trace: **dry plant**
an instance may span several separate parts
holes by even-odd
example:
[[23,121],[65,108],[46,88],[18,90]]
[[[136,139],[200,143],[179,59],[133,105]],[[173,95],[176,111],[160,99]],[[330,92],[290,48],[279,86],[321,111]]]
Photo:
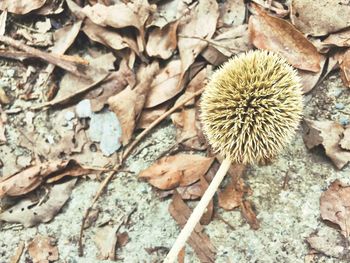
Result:
[[300,121],[302,114],[302,94],[300,81],[295,70],[282,58],[278,55],[267,51],[251,51],[235,57],[227,62],[213,75],[202,96],[201,107],[201,119],[205,135],[214,150],[225,158],[215,176],[172,247],[164,262],[174,262],[179,252],[183,247],[202,215],[232,163],[251,164],[264,164],[276,157],[291,140]]

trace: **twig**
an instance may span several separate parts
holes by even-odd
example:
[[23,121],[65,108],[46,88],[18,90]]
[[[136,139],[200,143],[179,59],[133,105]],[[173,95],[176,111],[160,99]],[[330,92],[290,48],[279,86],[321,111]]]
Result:
[[55,65],[64,69],[70,72],[75,75],[84,79],[90,79],[91,77],[86,74],[82,73],[85,65],[84,63],[79,63],[79,60],[71,61],[70,57],[68,56],[55,55],[55,54],[42,51],[29,46],[19,41],[14,39],[7,36],[0,36],[0,42],[26,52],[45,61]]
[[121,166],[137,144],[156,126],[163,120],[178,109],[194,98],[202,93],[204,89],[200,89],[184,100],[180,103],[174,106],[163,114],[150,124],[144,131],[140,133],[128,147],[124,153],[119,164],[114,167],[113,172],[109,173],[102,183],[101,183],[99,188],[94,197],[90,205],[86,210],[82,219],[82,222],[80,230],[80,234],[78,244],[78,252],[79,256],[83,256],[84,252],[83,251],[83,238],[84,226],[87,219],[91,210],[92,210],[94,205],[102,194],[102,193],[114,175]]

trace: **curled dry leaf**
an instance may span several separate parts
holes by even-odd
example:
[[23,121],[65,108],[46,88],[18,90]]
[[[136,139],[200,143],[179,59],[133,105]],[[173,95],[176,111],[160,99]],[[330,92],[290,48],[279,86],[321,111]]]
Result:
[[327,120],[323,121],[316,121],[305,119],[304,124],[304,134],[303,138],[306,145],[308,149],[312,149],[316,146],[321,145],[324,147],[326,154],[333,162],[338,169],[342,169],[350,160],[350,152],[341,148],[339,144],[344,132],[343,126],[336,122]]
[[4,0],[0,1],[0,10],[3,11],[7,10],[8,12],[18,14],[26,14],[33,10],[39,9],[41,7],[45,4],[46,0],[30,0],[32,1],[24,0]]
[[156,106],[172,98],[180,92],[184,87],[176,85],[179,83],[181,74],[181,60],[171,60],[165,67],[160,70],[158,74],[153,81],[145,103],[145,108],[151,108]]
[[[216,248],[212,244],[208,236],[203,232],[203,228],[200,223],[198,223],[189,238],[187,242],[193,249],[201,262],[211,263],[215,263]],[[181,198],[180,194],[174,194],[172,201],[169,206],[169,211],[172,216],[178,224],[182,227],[185,225],[192,212],[191,210]]]
[[46,263],[58,260],[59,258],[59,254],[55,239],[51,237],[41,236],[39,235],[34,238],[28,245],[28,252],[33,261],[33,263]]
[[51,178],[51,182],[57,180],[65,176],[78,176],[86,174],[92,171],[88,169],[85,169],[73,160],[61,160],[57,161],[53,161],[32,166],[12,175],[1,178],[0,185],[0,198],[6,195],[11,196],[16,196],[23,195],[30,192],[35,189],[42,184],[44,180],[51,175],[55,176]]
[[131,138],[136,125],[136,121],[140,114],[144,106],[148,92],[151,87],[150,84],[154,78],[159,69],[158,61],[153,63],[140,69],[138,75],[139,75],[138,79],[139,83],[134,89],[128,87],[119,93],[108,99],[108,103],[111,109],[117,116],[121,124],[122,128],[122,144],[125,145],[129,142]]
[[179,21],[175,21],[168,24],[162,28],[154,28],[149,34],[149,35],[146,47],[146,51],[149,56],[159,57],[165,60],[171,57],[177,46],[177,36],[176,34]]
[[44,200],[40,201],[39,200],[33,201],[33,198],[29,197],[24,198],[15,205],[11,207],[7,210],[0,214],[0,220],[12,223],[21,223],[25,227],[31,227],[37,225],[41,223],[45,223],[51,221],[54,217],[60,210],[70,197],[72,191],[76,182],[76,178],[71,180],[63,183],[53,185],[49,192],[47,196],[44,196]]
[[253,9],[257,14],[250,17],[249,22],[249,34],[253,45],[260,49],[264,49],[276,52],[285,57],[290,64],[297,68],[314,72],[319,72],[321,68],[320,67],[321,56],[317,51],[316,47],[304,37],[304,35],[296,29],[288,22],[282,19],[268,15],[268,14],[256,5],[252,5]]
[[51,15],[58,14],[64,11],[63,6],[63,5],[65,1],[63,0],[46,0],[45,3],[40,9],[36,10],[35,9],[35,14],[40,15],[46,16],[47,15]]
[[347,0],[331,1],[333,0],[292,0],[291,3],[291,19],[293,24],[301,31],[305,34],[315,36],[321,36],[326,35],[330,33],[338,31],[349,26],[350,26],[350,6]]
[[165,113],[169,107],[169,103],[165,103],[163,104],[150,109],[144,109],[142,112],[137,124],[137,129],[144,129],[146,128],[154,121],[159,117]]
[[206,173],[213,162],[214,158],[210,158],[197,155],[179,154],[178,155],[165,157],[157,161],[147,169],[142,171],[139,175],[139,178],[145,179],[151,184],[159,189],[165,190],[172,189],[178,186],[184,186],[192,184],[197,181]]
[[320,200],[320,207],[321,215],[322,219],[330,221],[336,224],[340,227],[342,234],[348,239],[350,232],[349,220],[350,216],[350,186],[344,184],[338,180],[335,180],[324,193],[322,193]]
[[219,15],[218,5],[216,1],[212,0],[204,0],[198,2],[198,4],[193,7],[187,15],[185,15],[179,26],[178,35],[179,36],[178,45],[182,66],[182,75],[191,66],[195,59],[200,53],[207,45],[207,42],[203,39],[210,39],[213,35],[216,29],[216,26]]

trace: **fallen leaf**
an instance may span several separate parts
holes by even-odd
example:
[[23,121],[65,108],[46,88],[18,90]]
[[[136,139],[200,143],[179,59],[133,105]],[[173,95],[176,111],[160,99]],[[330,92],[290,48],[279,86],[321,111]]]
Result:
[[63,6],[63,5],[65,1],[63,0],[46,0],[44,5],[40,8],[36,10],[35,9],[35,14],[46,16],[49,15],[59,14],[64,11]]
[[116,260],[116,254],[117,236],[117,232],[120,226],[114,227],[116,226],[112,226],[108,225],[97,229],[96,234],[94,240],[99,249],[99,254],[98,259],[103,260]]
[[219,8],[220,14],[218,24],[220,25],[217,27],[227,26],[231,27],[232,26],[237,26],[243,24],[245,18],[246,12],[245,4],[244,0],[233,0],[231,1],[220,2],[219,4]]
[[350,87],[350,49],[348,49],[340,58],[338,61],[339,61],[339,65],[341,70],[340,72],[342,81],[345,86]]
[[38,9],[44,5],[46,1],[47,0],[33,0],[29,1],[25,0],[4,0],[0,2],[0,10],[3,11],[7,10],[8,12],[18,14],[22,14],[20,15],[26,14],[33,10]]
[[320,206],[321,216],[323,220],[327,220],[339,226],[341,230],[342,235],[348,238],[350,233],[350,228],[348,223],[350,218],[350,209],[349,211],[350,203],[350,186],[343,184],[340,180],[335,180],[324,193],[322,193],[320,200]]
[[7,12],[6,10],[2,12],[0,16],[0,35],[4,35],[6,30],[7,13]]
[[214,37],[214,39],[208,40],[208,47],[202,51],[201,55],[210,63],[216,66],[221,64],[227,60],[232,56],[241,52],[246,51],[251,48],[250,47],[248,33],[248,28],[247,24],[243,24],[236,27],[233,27],[221,33]]
[[121,124],[122,130],[122,144],[125,145],[129,142],[136,126],[136,122],[144,106],[148,92],[150,88],[150,84],[154,77],[157,73],[159,69],[159,66],[157,62],[153,62],[153,63],[140,69],[138,79],[139,82],[134,89],[128,87],[119,93],[113,96],[108,99],[108,103],[111,109],[117,116]]
[[135,53],[139,55],[139,52],[136,41],[132,37],[131,35],[126,33],[122,34],[120,33],[105,27],[99,26],[93,23],[90,19],[85,19],[84,25],[82,29],[85,34],[92,40],[100,43],[104,45],[112,48],[115,50],[120,50],[126,48],[131,48]]
[[223,191],[219,191],[218,194],[218,202],[220,207],[224,209],[229,211],[234,209],[238,207],[242,204],[244,194],[247,192],[245,188],[246,188],[243,181],[240,177],[241,177],[245,170],[245,166],[237,164],[236,165],[232,165],[231,168],[230,174],[231,176],[231,180],[227,185]]
[[153,15],[152,19],[148,25],[146,26],[150,27],[155,26],[161,28],[162,28],[168,24],[173,22],[178,19],[182,17],[183,13],[182,12],[187,10],[188,7],[186,3],[185,5],[183,0],[174,0],[172,1],[161,1],[157,2],[157,10]]
[[248,30],[253,45],[260,49],[264,49],[279,53],[286,58],[291,65],[297,68],[314,72],[320,72],[320,64],[321,56],[317,51],[317,50],[303,35],[303,34],[296,29],[288,22],[282,19],[268,15],[267,13],[255,5],[252,5],[253,9],[258,14],[250,16]]
[[298,74],[301,79],[302,89],[303,93],[305,94],[309,92],[316,86],[320,79],[323,72],[323,69],[325,65],[327,60],[325,56],[322,56],[320,63],[320,66],[321,70],[317,72],[314,72],[302,70],[298,69]]
[[218,5],[216,1],[212,0],[204,0],[197,3],[188,13],[187,15],[183,17],[179,26],[178,33],[178,47],[180,55],[181,61],[181,71],[183,75],[187,69],[191,66],[195,59],[207,45],[206,39],[211,39],[215,31],[217,22],[219,15]]
[[173,113],[171,116],[172,121],[177,129],[176,140],[179,144],[181,144],[187,148],[192,149],[199,150],[203,150],[207,148],[206,142],[202,141],[198,133],[200,129],[200,124],[198,119],[196,116],[196,111],[193,107],[192,109],[185,109],[178,113]]
[[146,128],[154,121],[159,117],[165,113],[169,107],[169,103],[163,103],[163,104],[156,106],[150,109],[144,109],[142,112],[137,124],[137,129],[144,129]]
[[349,26],[350,26],[350,7],[347,0],[331,1],[333,0],[292,0],[291,3],[291,19],[293,24],[301,31],[306,35],[319,36],[327,35],[327,34],[338,31]]
[[72,176],[81,176],[92,171],[88,169],[85,169],[73,160],[60,160],[58,161],[53,161],[32,166],[12,175],[2,177],[0,181],[0,197],[6,196],[16,196],[23,195],[32,191],[42,184],[46,178],[52,175],[51,182],[59,179],[67,175]]
[[162,28],[154,28],[149,34],[149,35],[146,47],[146,51],[149,56],[155,57],[159,57],[165,60],[171,57],[177,46],[177,34],[176,34],[179,21],[175,21],[168,24]]
[[[212,220],[213,215],[214,211],[214,204],[213,199],[211,199],[207,207],[200,220],[200,224],[203,225],[208,225]],[[201,176],[200,181],[202,194],[200,195],[202,196],[208,188],[209,184],[208,182],[204,176]]]
[[[323,227],[315,233],[312,233],[306,240],[309,244],[311,248],[316,250],[317,252],[333,258],[343,259],[347,256],[347,252],[345,246],[345,242],[346,242],[338,232],[332,229],[327,229]],[[316,262],[312,261],[310,262]]]
[[52,261],[55,261],[59,259],[59,254],[58,249],[56,245],[56,239],[53,238],[48,236],[44,236],[38,235],[28,244],[28,252],[33,261],[33,263],[48,263]]
[[330,34],[327,38],[322,41],[323,44],[325,44],[340,47],[350,47],[350,29],[345,30],[340,32]]
[[129,236],[127,232],[123,232],[117,235],[117,246],[120,248],[125,246],[129,241]]
[[181,154],[177,154],[179,155],[164,157],[157,161],[147,169],[142,171],[139,175],[139,178],[145,179],[151,184],[159,189],[165,190],[172,189],[178,186],[184,186],[189,185],[199,180],[201,176],[205,174],[213,162],[214,158],[210,158],[197,155]]
[[252,229],[256,230],[260,228],[260,223],[257,218],[255,213],[249,200],[244,200],[241,204],[240,206],[242,215],[246,220]]
[[[216,249],[211,243],[209,238],[203,231],[203,227],[198,223],[189,238],[187,242],[191,246],[201,262],[211,263],[215,262]],[[169,206],[169,211],[172,216],[179,225],[183,228],[192,212],[190,208],[184,203],[179,194],[174,194],[172,201]]]
[[45,223],[51,221],[60,210],[70,197],[71,193],[73,189],[77,179],[73,179],[63,183],[53,185],[45,199],[39,202],[39,200],[33,201],[33,198],[29,197],[22,199],[15,205],[6,210],[0,214],[0,220],[12,223],[21,223],[25,227],[31,227],[37,225],[41,223]]
[[177,86],[180,80],[181,74],[181,60],[171,60],[165,67],[161,69],[155,77],[153,81],[145,103],[145,108],[151,108],[156,106],[172,98],[183,90],[183,86]]
[[344,131],[343,133],[343,137],[340,141],[339,144],[342,149],[349,150],[350,152],[350,126],[346,126]]
[[327,120],[323,121],[316,121],[305,119],[304,122],[304,133],[303,138],[306,145],[308,149],[312,149],[316,146],[321,145],[324,147],[326,154],[332,161],[338,169],[342,169],[350,160],[350,152],[345,150],[340,147],[339,143],[343,135],[344,131],[343,126],[336,122]]

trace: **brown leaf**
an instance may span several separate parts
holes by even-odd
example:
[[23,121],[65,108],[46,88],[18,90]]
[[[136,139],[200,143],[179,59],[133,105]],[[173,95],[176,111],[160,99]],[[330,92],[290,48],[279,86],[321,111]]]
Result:
[[345,86],[350,87],[350,49],[348,49],[340,58],[338,61],[339,61],[339,65],[341,70],[340,72],[341,74],[341,78]]
[[154,28],[149,34],[149,35],[146,47],[146,51],[149,56],[159,57],[165,60],[171,57],[177,46],[177,36],[176,34],[179,21],[175,21],[168,24],[162,28]]
[[45,179],[50,176],[55,176],[55,179],[64,177],[68,175],[71,176],[78,176],[86,174],[92,171],[90,169],[85,169],[73,160],[61,160],[57,161],[53,161],[32,166],[12,175],[1,178],[0,183],[0,198],[6,195],[11,196],[16,196],[23,195],[32,191],[42,184]]
[[202,51],[201,55],[210,63],[216,66],[221,64],[227,60],[231,56],[250,49],[248,34],[248,29],[247,24],[243,24],[236,27],[233,27],[219,34],[213,39],[208,41],[208,47]]
[[134,130],[136,126],[136,121],[140,114],[144,106],[148,92],[150,88],[150,84],[154,77],[157,73],[159,69],[158,61],[157,63],[156,61],[151,64],[147,66],[143,67],[139,70],[138,77],[139,84],[133,89],[128,87],[119,93],[108,99],[108,103],[111,109],[117,116],[121,124],[122,128],[122,142],[125,146],[130,140],[132,136]]
[[38,235],[28,244],[28,252],[30,256],[33,261],[33,263],[47,263],[53,261],[55,261],[59,259],[59,254],[58,249],[56,245],[56,241],[54,238],[46,236],[42,236]]
[[[309,244],[311,248],[315,250],[315,252],[321,253],[327,256],[334,258],[343,259],[347,256],[347,252],[346,243],[337,230],[330,231],[326,228],[322,228],[315,233],[312,233],[306,240]],[[315,262],[313,259],[310,263]]]
[[116,258],[117,232],[120,226],[114,227],[116,226],[112,226],[108,225],[97,230],[96,233],[94,240],[99,249],[99,256],[98,258],[102,260],[115,260]]
[[340,140],[339,145],[340,145],[342,149],[349,150],[350,152],[350,126],[346,126],[346,127],[343,133],[343,138]]
[[348,1],[344,0],[335,1],[329,0],[320,0],[316,1],[312,0],[292,0],[291,3],[291,19],[294,25],[301,31],[306,35],[319,36],[327,35],[327,34],[338,31],[349,26],[350,26],[350,6],[348,5]]
[[242,204],[243,200],[243,197],[246,191],[245,186],[243,180],[239,177],[241,177],[245,170],[245,166],[237,164],[236,165],[232,165],[231,168],[230,175],[232,176],[231,180],[227,185],[223,191],[219,191],[218,196],[218,198],[219,206],[224,209],[229,211],[234,209],[238,207]]
[[178,36],[179,36],[178,45],[181,61],[182,75],[191,66],[195,59],[207,45],[207,42],[201,39],[210,39],[213,35],[215,31],[217,22],[219,15],[218,5],[216,1],[212,0],[202,0],[204,1],[199,1],[197,5],[191,9],[185,17],[181,20],[181,24],[179,25]]
[[63,6],[64,0],[46,0],[45,3],[40,9],[36,10],[35,9],[35,14],[42,15],[44,16],[58,14],[64,11]]
[[124,247],[129,241],[129,236],[127,232],[123,232],[117,235],[117,244],[119,248]]
[[342,229],[341,233],[347,238],[349,237],[350,231],[349,221],[350,217],[350,209],[349,211],[350,203],[350,186],[344,184],[338,180],[335,180],[324,193],[322,193],[320,200],[320,206],[321,216],[323,220],[327,220],[338,225]]
[[304,134],[303,138],[306,145],[308,149],[312,149],[316,146],[321,145],[324,147],[326,154],[333,162],[338,169],[342,169],[350,160],[350,152],[342,149],[339,145],[340,140],[343,136],[344,130],[343,126],[336,122],[327,120],[323,121],[316,121],[305,119],[304,126]]
[[219,4],[219,8],[220,14],[218,23],[218,27],[227,26],[231,27],[232,26],[238,26],[242,24],[243,24],[245,18],[246,12],[245,4],[244,0],[233,0],[231,1],[220,2]]
[[46,1],[47,0],[30,0],[32,1],[24,0],[4,0],[0,1],[0,10],[3,11],[7,10],[8,12],[18,14],[26,14],[33,10],[38,9],[44,5]]
[[258,220],[250,202],[251,201],[244,200],[241,204],[241,211],[243,216],[246,220],[252,229],[256,230],[259,229],[260,225],[259,221]]
[[199,180],[201,176],[205,174],[213,162],[214,158],[210,158],[197,155],[179,154],[178,155],[165,157],[157,161],[147,169],[142,171],[139,175],[139,178],[145,179],[151,184],[159,189],[166,190],[174,188],[178,186],[184,186],[189,185]]
[[[216,248],[212,245],[209,238],[203,231],[203,227],[198,223],[192,233],[187,242],[193,249],[201,262],[210,263],[215,261]],[[184,202],[178,194],[174,194],[172,201],[169,206],[169,211],[172,216],[181,227],[185,225],[188,219],[192,212],[188,206]]]
[[341,47],[350,47],[350,29],[348,29],[343,31],[331,34],[325,39],[322,41],[323,43],[324,44],[336,46]]
[[25,227],[31,227],[39,224],[44,222],[45,223],[51,221],[54,217],[60,210],[70,197],[72,191],[76,182],[76,179],[73,179],[64,183],[56,184],[51,188],[49,193],[44,200],[39,201],[39,200],[34,201],[30,196],[25,198],[20,201],[15,205],[6,210],[0,214],[0,220],[6,221],[12,223],[21,223]]
[[147,99],[145,104],[145,108],[151,108],[156,106],[172,98],[180,92],[183,88],[183,86],[177,86],[180,80],[181,72],[181,60],[171,60],[165,67],[160,70],[158,74],[154,79],[152,83],[151,88],[148,94]]
[[258,49],[264,49],[276,52],[285,57],[290,64],[297,68],[314,72],[320,71],[320,64],[321,56],[317,51],[317,50],[303,35],[303,34],[296,29],[288,22],[282,19],[271,16],[255,5],[251,5],[258,15],[252,15],[249,20],[249,34],[252,42]]
[[130,35],[126,34],[122,34],[105,27],[96,25],[90,19],[86,19],[84,23],[83,30],[86,35],[92,40],[100,43],[104,45],[112,48],[115,50],[120,50],[126,48],[131,48],[135,53],[139,55],[139,52],[136,41]]
[[154,121],[159,117],[165,113],[169,107],[169,103],[164,103],[162,104],[157,106],[150,109],[144,109],[142,112],[137,124],[137,129],[144,129],[146,128]]
[[190,149],[203,150],[207,147],[204,142],[200,140],[198,134],[200,127],[199,121],[196,117],[196,110],[194,108],[190,109],[182,110],[181,112],[172,114],[171,118],[174,124],[177,129],[176,140],[179,144],[181,144]]
[[[208,225],[212,220],[213,215],[214,211],[214,204],[213,199],[211,199],[207,207],[200,220],[200,224],[203,225]],[[200,181],[202,194],[200,195],[202,196],[208,188],[209,184],[208,182],[204,176],[201,176]]]

